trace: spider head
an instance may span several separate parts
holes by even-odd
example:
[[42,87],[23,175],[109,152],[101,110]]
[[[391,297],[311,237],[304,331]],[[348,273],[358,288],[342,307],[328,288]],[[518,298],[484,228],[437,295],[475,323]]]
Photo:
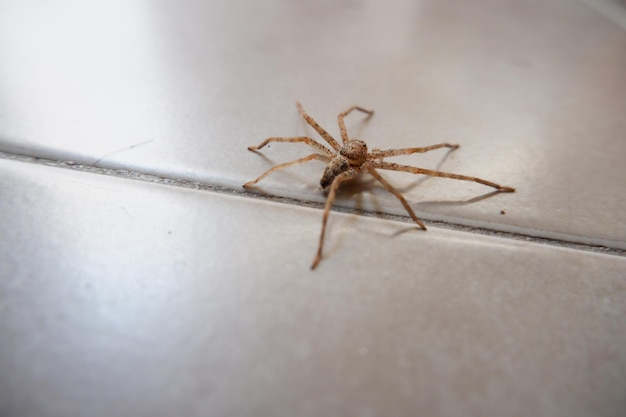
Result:
[[320,180],[320,186],[324,189],[331,185],[336,176],[348,170],[351,167],[347,159],[341,156],[337,156],[331,160],[325,169],[323,174]]
[[367,158],[368,151],[366,143],[364,141],[357,139],[353,139],[344,143],[339,151],[340,155],[344,156],[348,161],[351,166],[359,166],[366,162]]

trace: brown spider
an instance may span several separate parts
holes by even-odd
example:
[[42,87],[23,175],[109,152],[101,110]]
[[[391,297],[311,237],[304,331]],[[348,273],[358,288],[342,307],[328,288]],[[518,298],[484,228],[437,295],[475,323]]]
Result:
[[320,153],[315,153],[293,161],[280,164],[271,168],[254,180],[242,185],[247,188],[252,186],[273,172],[297,164],[317,160],[321,160],[328,163],[320,180],[320,184],[323,189],[330,187],[323,215],[321,232],[316,256],[313,261],[311,269],[315,268],[321,260],[325,231],[329,213],[336,195],[336,191],[342,182],[364,173],[369,173],[400,201],[410,216],[422,229],[426,231],[426,226],[415,214],[403,196],[386,180],[375,169],[392,170],[475,182],[492,187],[501,192],[515,192],[514,188],[504,186],[478,178],[386,162],[384,158],[400,155],[406,155],[416,153],[422,153],[436,149],[445,148],[456,149],[460,146],[443,143],[425,147],[382,150],[374,149],[369,153],[366,143],[359,139],[349,139],[343,118],[356,109],[370,116],[375,112],[357,106],[353,106],[338,115],[338,123],[343,144],[341,145],[311,117],[306,113],[301,104],[297,101],[296,106],[301,115],[311,127],[317,131],[333,149],[332,151],[322,144],[309,137],[271,137],[265,140],[257,146],[247,147],[251,151],[257,151],[272,142],[304,143],[316,149]]

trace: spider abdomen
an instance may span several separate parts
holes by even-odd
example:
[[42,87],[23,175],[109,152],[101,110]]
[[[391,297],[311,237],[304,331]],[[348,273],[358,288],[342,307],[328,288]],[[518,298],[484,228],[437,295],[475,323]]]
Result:
[[336,176],[350,169],[350,164],[347,159],[342,156],[338,155],[330,161],[330,162],[326,167],[322,176],[320,180],[320,184],[322,188],[326,188],[331,185]]

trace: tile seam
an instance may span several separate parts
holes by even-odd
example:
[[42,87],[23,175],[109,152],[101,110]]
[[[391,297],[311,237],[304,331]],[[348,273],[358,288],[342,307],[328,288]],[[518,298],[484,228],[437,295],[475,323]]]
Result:
[[[0,158],[10,160],[78,171],[146,182],[197,190],[217,192],[218,193],[311,208],[323,209],[324,204],[316,202],[259,193],[195,181],[171,178],[129,170],[99,167],[92,165],[67,161],[44,158],[0,151]],[[626,257],[626,250],[616,247],[586,244],[573,241],[536,236],[518,232],[502,231],[488,228],[465,225],[458,223],[435,220],[423,219],[427,225],[449,230],[465,232],[514,240],[545,244],[551,246],[616,256]],[[412,223],[411,219],[407,216],[398,215],[340,206],[334,206],[333,211],[407,223]]]

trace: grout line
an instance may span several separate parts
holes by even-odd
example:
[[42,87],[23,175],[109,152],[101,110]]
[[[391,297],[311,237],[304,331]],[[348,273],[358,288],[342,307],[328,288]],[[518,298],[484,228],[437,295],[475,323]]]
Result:
[[[91,173],[172,186],[196,190],[210,191],[219,193],[311,208],[324,209],[324,203],[302,200],[286,197],[258,193],[194,181],[185,180],[165,177],[128,170],[96,167],[92,165],[77,163],[70,161],[63,161],[5,152],[0,151],[0,159],[4,159],[47,166],[74,170],[82,172]],[[626,257],[626,250],[618,248],[596,245],[592,245],[559,239],[532,236],[527,234],[501,231],[449,222],[423,219],[427,225],[445,229],[498,237],[520,241],[524,241],[577,250]],[[371,217],[408,223],[412,223],[411,219],[406,216],[338,206],[333,206],[333,211],[350,214],[356,214]]]

